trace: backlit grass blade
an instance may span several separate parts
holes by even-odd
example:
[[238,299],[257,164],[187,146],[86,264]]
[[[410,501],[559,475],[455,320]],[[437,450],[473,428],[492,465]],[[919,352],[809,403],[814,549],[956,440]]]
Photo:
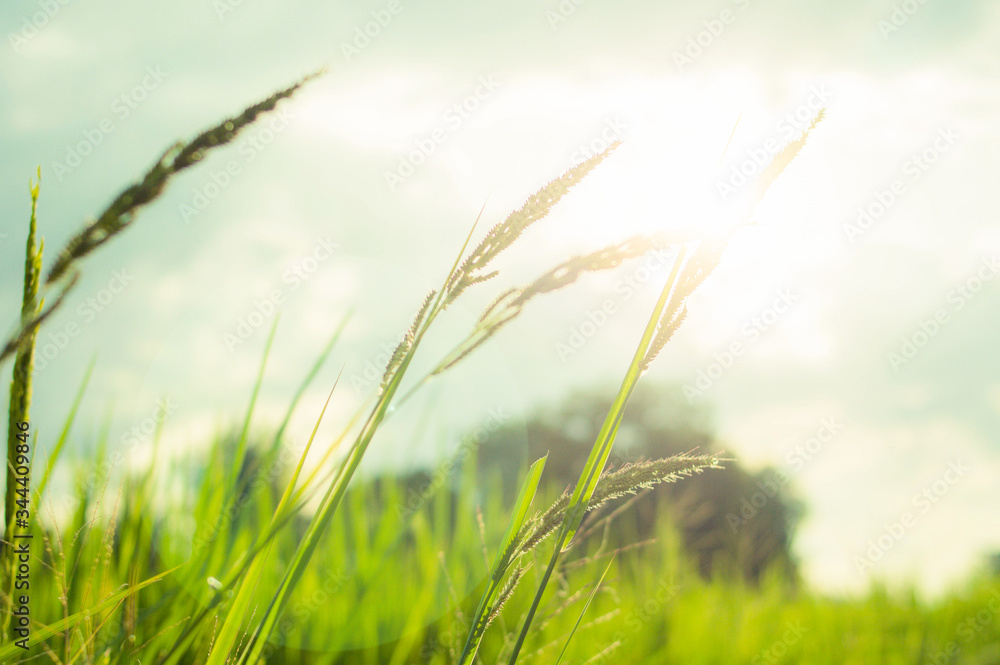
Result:
[[237,477],[244,461],[245,456],[250,424],[262,383],[269,355],[276,332],[280,314],[275,316],[265,344],[263,355],[247,409],[244,418],[234,457],[231,463],[230,476],[227,482],[227,496],[235,488]]
[[49,309],[35,311],[27,321],[23,320],[17,330],[0,349],[0,365],[9,356],[17,351],[48,317],[62,305],[66,295],[77,285],[80,272],[77,267],[81,260],[130,226],[141,209],[159,198],[172,178],[182,171],[201,162],[207,152],[232,142],[242,131],[259,117],[273,110],[279,102],[292,96],[307,82],[326,71],[321,70],[301,79],[296,83],[245,109],[239,114],[226,119],[188,142],[179,142],[164,152],[152,167],[138,180],[121,192],[95,220],[87,223],[79,233],[69,240],[50,268],[45,283],[46,290],[62,280],[63,284]]
[[[33,629],[26,643],[29,648],[74,627],[82,621],[92,618],[97,614],[124,601],[144,588],[156,583],[175,571],[179,567],[175,567],[147,579],[131,587],[114,594],[86,610],[80,611],[50,625]],[[4,662],[15,655],[23,654],[24,650],[14,642],[9,642],[0,648],[0,662]]]
[[[13,537],[18,529],[15,514],[17,503],[18,475],[15,471],[23,434],[18,424],[30,421],[29,415],[32,396],[32,384],[35,346],[37,335],[37,329],[29,334],[23,343],[17,346],[10,387],[8,417],[4,507],[5,522],[3,529],[3,543],[0,543],[0,588],[3,592],[0,608],[4,615],[0,622],[0,627],[6,634],[10,619],[9,611],[14,604],[8,601],[13,593],[13,544]],[[29,182],[31,205],[28,234],[26,242],[20,322],[25,327],[41,310],[44,299],[40,302],[38,296],[44,240],[36,244],[37,210],[40,181],[40,166],[38,172],[39,182]]]
[[675,284],[685,256],[685,249],[681,247],[671,272],[666,282],[635,353],[619,391],[606,418],[576,487],[571,497],[564,526],[567,530],[568,540],[574,535],[585,512],[605,466],[612,447],[628,401],[641,375],[643,361]]
[[[412,354],[408,352],[397,373],[393,377],[346,458],[339,474],[330,486],[309,526],[289,566],[277,592],[265,612],[258,629],[248,644],[248,649],[239,662],[255,662],[263,648],[264,641],[268,638],[277,622],[315,549],[318,545],[321,534],[326,530],[343,498],[349,483],[381,422],[384,418],[390,402],[398,387]],[[211,661],[206,665],[218,665]]]
[[[225,665],[239,637],[243,623],[250,611],[254,593],[266,562],[266,549],[263,556],[254,555],[249,568],[230,607],[208,659],[205,665]],[[279,502],[271,521],[272,528],[279,519],[286,505],[290,500],[307,457],[340,377],[338,374],[338,378],[330,392],[295,469]]]
[[459,661],[459,665],[467,665],[475,658],[480,642],[489,622],[491,611],[499,595],[502,583],[511,563],[516,550],[517,539],[523,527],[540,479],[547,457],[538,460],[529,468],[527,478],[523,484],[506,533],[496,556],[488,583],[472,620],[468,636]]
[[623,416],[625,407],[639,378],[646,354],[669,301],[684,259],[685,251],[683,246],[679,251],[671,272],[660,294],[618,393],[609,411],[571,498],[557,536],[555,547],[510,656],[509,665],[515,664],[548,583],[563,549],[575,533],[582,520],[601,474],[605,466]]
[[[219,565],[227,559],[227,544],[225,539],[218,537],[226,523],[231,519],[235,519],[236,504],[241,492],[249,481],[247,477],[239,478],[246,460],[246,450],[250,426],[279,320],[277,316],[271,327],[237,441],[236,448],[229,457],[229,450],[219,449],[218,455],[222,468],[210,467],[209,472],[220,476],[215,482],[221,485],[221,490],[204,494],[205,500],[204,506],[199,506],[201,514],[215,516],[208,521],[215,524],[205,552],[200,551],[206,542],[200,540],[196,553],[203,554],[202,563],[208,565]],[[198,573],[192,569],[192,574]]]
[[[272,441],[269,454],[274,455],[296,407],[302,396],[324,364],[347,324],[349,318],[348,314],[341,322],[303,380],[295,394]],[[286,525],[304,502],[300,502],[288,509],[286,514],[279,520],[273,520],[268,530],[258,538],[257,543],[252,547],[237,561],[229,578],[223,584],[222,591],[227,591],[240,581],[261,551],[267,546],[282,527]],[[170,647],[165,663],[171,663],[182,654],[193,639],[196,632],[218,602],[219,595],[216,600],[200,610],[194,619],[187,622],[180,636],[174,639]],[[198,570],[192,570],[193,579],[198,578]]]
[[59,437],[52,451],[48,456],[44,472],[36,490],[36,494],[40,499],[46,488],[53,468],[60,456],[65,444],[70,430],[83,397],[96,361],[96,357],[91,360],[86,370],[83,379],[71,405],[70,411],[65,421]]
[[339,340],[351,317],[351,313],[349,312],[344,317],[339,325],[305,377],[291,400],[281,423],[275,435],[269,452],[274,453],[278,448],[296,407],[304,394],[328,358],[333,348]]
[[560,654],[554,665],[559,665],[565,655],[571,641],[578,629],[586,612],[594,599],[604,579],[611,567],[614,561],[614,555],[611,560],[598,580],[583,607],[576,622],[573,627]]
[[[406,348],[400,347],[401,356],[389,375],[384,379],[384,384],[372,411],[343,462],[338,473],[326,492],[316,513],[310,521],[305,535],[297,548],[281,582],[238,662],[255,662],[261,655],[264,644],[271,634],[318,543],[321,535],[329,525],[345,494],[348,486],[380,424],[385,417],[391,402],[425,333],[443,307],[443,289],[438,291],[431,307],[426,310],[426,302],[415,320],[413,328],[414,332]],[[468,242],[468,238],[446,278],[445,284],[451,282]],[[208,665],[217,665],[209,661]]]
[[[260,552],[270,546],[271,541],[285,528],[307,503],[315,497],[319,488],[311,488],[312,474],[295,493],[292,498],[294,504],[285,510],[263,534],[258,537],[254,544],[243,553],[232,566],[228,577],[222,582],[217,594],[210,602],[199,610],[195,619],[189,621],[181,637],[173,641],[167,650],[167,655],[161,665],[177,665],[186,650],[194,640],[196,632],[211,615],[212,610],[223,600],[225,593],[230,591],[241,580]],[[335,444],[344,438],[349,427],[336,439]]]

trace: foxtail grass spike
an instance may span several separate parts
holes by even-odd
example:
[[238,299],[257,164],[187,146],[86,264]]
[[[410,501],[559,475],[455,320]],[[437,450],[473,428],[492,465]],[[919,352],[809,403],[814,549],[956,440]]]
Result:
[[402,339],[395,349],[388,362],[380,386],[380,392],[384,391],[392,375],[398,368],[401,363],[403,358],[411,349],[416,335],[427,314],[427,313],[438,291],[432,290],[425,298],[414,320]]
[[159,196],[172,176],[200,161],[209,150],[230,142],[261,114],[274,109],[278,102],[291,96],[308,81],[322,74],[322,70],[310,75],[204,132],[188,143],[179,142],[163,153],[154,165],[139,181],[121,192],[97,218],[88,222],[83,229],[67,243],[50,269],[45,280],[46,289],[69,275],[52,305],[47,310],[36,313],[27,321],[22,321],[18,329],[4,345],[0,355],[0,363],[15,352],[25,341],[63,302],[66,296],[76,284],[79,272],[73,269],[80,260],[129,226],[141,208]]
[[584,274],[617,268],[624,261],[642,256],[652,251],[661,251],[669,246],[679,244],[688,239],[687,234],[659,234],[652,236],[637,236],[618,244],[584,255],[572,258],[558,265],[525,287],[508,289],[501,293],[483,312],[470,335],[432,371],[431,376],[441,373],[451,368],[492,337],[505,325],[518,316],[529,301],[537,296],[556,291],[574,283]]
[[524,205],[490,230],[481,242],[464,261],[455,275],[446,286],[446,304],[452,302],[469,286],[486,280],[495,275],[495,271],[487,274],[481,273],[493,259],[510,246],[527,228],[547,215],[556,203],[620,145],[620,141],[615,141],[608,148],[573,167],[528,198]]
[[[16,354],[10,391],[6,466],[4,543],[0,545],[0,567],[0,578],[3,582],[4,601],[2,627],[6,634],[11,616],[7,599],[13,598],[9,584],[13,579],[12,543],[15,531],[15,516],[18,484],[15,469],[18,465],[18,447],[22,442],[18,435],[24,436],[18,424],[28,421],[32,394],[32,381],[34,350],[37,331],[37,325],[27,333],[27,337],[15,346]],[[22,300],[20,318],[23,327],[37,316],[41,308],[38,298],[43,246],[43,242],[36,245],[37,211],[41,173],[38,166],[38,182],[29,182],[31,207],[25,253]]]
[[238,115],[228,118],[187,143],[178,143],[168,149],[138,183],[132,185],[119,194],[107,209],[85,227],[83,231],[69,241],[50,270],[45,283],[50,284],[60,279],[70,266],[119,233],[129,226],[138,210],[158,197],[171,177],[202,160],[208,151],[231,142],[241,131],[263,113],[273,110],[279,101],[290,97],[308,81],[323,73],[319,71],[306,77],[294,84],[245,109]]
[[642,371],[647,369],[682,323],[686,315],[686,301],[714,270],[718,264],[725,245],[722,240],[702,241],[693,252],[683,266],[665,311],[659,322],[656,335],[653,340],[642,363]]
[[820,109],[807,129],[796,139],[788,143],[771,161],[761,174],[756,186],[758,202],[762,198],[785,169],[798,155],[806,143],[811,133],[825,117],[825,109]]

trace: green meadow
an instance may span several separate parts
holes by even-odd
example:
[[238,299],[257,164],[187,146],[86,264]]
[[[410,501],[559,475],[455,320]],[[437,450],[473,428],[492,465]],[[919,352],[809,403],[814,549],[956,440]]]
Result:
[[[62,425],[36,437],[31,418],[33,360],[38,332],[73,290],[88,255],[127,230],[183,170],[189,169],[296,93],[306,78],[168,150],[56,254],[41,245],[46,220],[36,212],[45,188],[35,181],[30,191],[21,317],[1,355],[11,375],[2,574],[2,663],[215,665],[269,663],[389,665],[490,663],[837,664],[1000,664],[1000,575],[985,568],[946,595],[928,600],[912,589],[875,585],[862,595],[829,598],[802,582],[790,553],[795,497],[773,496],[777,540],[767,540],[764,515],[734,526],[732,512],[759,479],[704,439],[679,434],[670,456],[623,455],[618,435],[630,427],[637,409],[656,409],[656,393],[644,393],[643,376],[685,320],[690,297],[721,260],[732,234],[699,237],[677,234],[638,236],[537,271],[537,280],[511,285],[493,266],[500,253],[517,253],[522,236],[616,150],[617,142],[547,182],[503,220],[478,219],[465,238],[454,238],[455,258],[421,302],[411,303],[412,321],[365,405],[329,439],[316,435],[327,413],[308,414],[317,424],[308,440],[295,440],[286,430],[308,389],[321,388],[335,401],[345,385],[315,386],[321,368],[337,365],[341,326],[315,354],[279,423],[262,418],[255,407],[268,379],[270,350],[291,340],[276,320],[238,427],[198,443],[198,454],[178,459],[161,448],[159,418],[151,435],[153,460],[140,469],[124,463],[124,452],[105,430],[91,434],[80,422],[91,373],[78,378],[77,399]],[[671,267],[618,385],[603,386],[587,404],[586,444],[568,458],[562,445],[499,469],[503,437],[468,445],[421,476],[359,474],[371,446],[407,445],[381,436],[396,407],[475,353],[536,301],[549,300],[587,274],[612,270],[655,251],[670,257]],[[497,295],[462,340],[421,374],[411,366],[449,307],[470,290],[491,290]],[[762,194],[793,163],[810,133],[823,125],[821,110],[803,135],[793,138],[758,180]],[[683,500],[696,485],[707,505],[721,505],[712,528],[696,529]],[[737,488],[726,503],[711,504],[725,478]],[[568,395],[569,409],[584,398]]]

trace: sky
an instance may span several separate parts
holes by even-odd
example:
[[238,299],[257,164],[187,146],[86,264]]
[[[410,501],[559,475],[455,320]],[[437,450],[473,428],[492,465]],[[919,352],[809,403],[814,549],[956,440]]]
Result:
[[[643,233],[679,229],[708,233],[751,219],[731,242],[716,273],[692,297],[686,322],[650,371],[650,379],[677,384],[693,407],[709,408],[723,446],[748,467],[777,466],[809,507],[795,547],[809,582],[831,593],[857,592],[874,579],[914,583],[930,595],[963,581],[987,552],[999,551],[1000,365],[993,342],[1000,319],[998,200],[1000,86],[1000,6],[989,2],[738,1],[657,3],[574,0],[493,4],[399,0],[353,3],[179,0],[170,4],[42,0],[6,2],[0,10],[0,312],[11,331],[19,306],[29,180],[41,166],[40,230],[48,258],[176,140],[188,138],[323,66],[328,70],[230,144],[179,176],[125,233],[84,261],[82,280],[62,311],[42,328],[32,418],[43,446],[55,439],[89,362],[97,358],[78,426],[81,449],[106,425],[113,443],[161,417],[169,448],[189,455],[205,437],[236,424],[248,401],[271,324],[281,314],[258,408],[260,428],[276,427],[294,390],[335,330],[344,332],[292,423],[292,436],[306,436],[341,366],[344,381],[322,432],[328,437],[358,407],[425,294],[441,282],[481,209],[481,233],[545,183],[616,139],[623,144],[500,261],[501,274],[457,304],[416,364],[426,371],[503,288],[525,283],[565,259]],[[609,390],[619,382],[670,265],[649,256],[540,300],[475,356],[401,405],[370,452],[370,469],[428,464],[499,413],[514,421],[582,386]],[[754,178],[778,148],[809,125],[821,107],[825,114],[796,160],[754,208]],[[148,436],[130,454],[141,460]]]

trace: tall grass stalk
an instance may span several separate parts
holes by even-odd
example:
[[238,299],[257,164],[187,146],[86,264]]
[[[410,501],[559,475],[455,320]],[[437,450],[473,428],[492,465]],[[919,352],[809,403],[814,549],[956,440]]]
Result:
[[657,327],[664,316],[686,254],[683,248],[678,253],[673,267],[661,291],[616,397],[607,415],[569,502],[554,545],[552,554],[508,661],[512,665],[516,662],[547,585],[564,547],[576,532],[584,516],[614,443],[628,400],[637,384]]
[[[16,526],[15,516],[17,508],[18,488],[15,471],[17,465],[18,445],[24,443],[20,437],[25,437],[18,423],[28,422],[31,404],[33,363],[37,328],[34,328],[17,348],[10,391],[6,466],[4,542],[0,546],[0,567],[4,602],[2,607],[3,619],[0,623],[5,634],[9,627],[12,607],[14,570],[13,543],[15,531],[24,531]],[[44,241],[36,245],[37,211],[41,173],[39,167],[37,172],[38,180],[29,183],[31,206],[26,245],[22,300],[20,319],[22,326],[30,322],[40,311],[43,304],[37,301]],[[27,501],[30,505],[30,494],[26,492]]]
[[174,176],[202,161],[207,153],[231,142],[261,115],[272,111],[279,102],[292,96],[307,82],[323,73],[321,70],[245,109],[241,113],[226,119],[187,142],[178,142],[165,151],[140,180],[123,190],[96,219],[87,223],[81,231],[70,239],[58,255],[45,280],[45,288],[58,288],[57,300],[47,309],[34,311],[23,321],[0,350],[0,363],[12,355],[62,303],[75,284],[79,275],[78,266],[82,259],[129,227],[140,210],[157,199]]

